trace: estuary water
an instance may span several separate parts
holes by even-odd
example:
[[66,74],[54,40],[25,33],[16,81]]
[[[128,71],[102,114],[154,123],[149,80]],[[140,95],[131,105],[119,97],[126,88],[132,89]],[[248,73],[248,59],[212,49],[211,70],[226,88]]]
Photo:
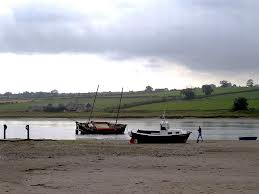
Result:
[[[117,122],[127,124],[127,128],[124,135],[75,135],[75,122],[68,119],[53,119],[42,119],[0,119],[0,139],[4,138],[4,131],[3,126],[5,123],[8,127],[6,133],[7,138],[27,138],[27,132],[25,128],[26,125],[30,125],[30,139],[45,139],[64,140],[87,139],[91,138],[94,139],[104,139],[125,140],[130,139],[127,132],[133,129],[159,129],[160,118],[138,119],[122,119]],[[200,125],[202,127],[204,140],[238,140],[238,136],[259,136],[259,119],[249,119],[245,118],[231,119],[218,119],[211,118],[205,119],[190,118],[186,119],[168,119],[171,128],[180,128],[194,132],[190,135],[190,139],[195,139],[198,133],[197,130]],[[115,121],[110,119],[97,119],[95,120],[110,121]],[[78,119],[78,121],[86,121],[83,119]]]

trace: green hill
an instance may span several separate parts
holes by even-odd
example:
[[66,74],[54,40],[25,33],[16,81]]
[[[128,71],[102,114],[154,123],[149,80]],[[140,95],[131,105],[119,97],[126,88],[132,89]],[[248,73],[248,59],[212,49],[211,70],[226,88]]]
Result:
[[[148,93],[144,92],[132,92],[124,93],[121,106],[121,117],[155,117],[160,116],[165,109],[168,117],[242,117],[240,116],[249,117],[259,117],[259,88],[235,87],[229,88],[215,88],[214,93],[210,96],[205,96],[200,88],[194,89],[196,96],[196,98],[192,100],[184,100],[179,90],[160,92],[152,92]],[[45,106],[49,104],[55,105],[72,103],[87,104],[87,103],[92,104],[93,100],[93,96],[83,97],[77,96],[79,97],[61,98],[55,97],[46,99],[2,100],[0,102],[0,116],[3,117],[88,117],[90,111],[72,112],[56,112],[34,111],[33,107]],[[120,93],[113,93],[106,95],[98,94],[94,111],[94,116],[99,117],[114,117],[116,114],[120,96]],[[244,97],[248,99],[249,107],[250,111],[235,112],[231,111],[232,105],[235,98]]]

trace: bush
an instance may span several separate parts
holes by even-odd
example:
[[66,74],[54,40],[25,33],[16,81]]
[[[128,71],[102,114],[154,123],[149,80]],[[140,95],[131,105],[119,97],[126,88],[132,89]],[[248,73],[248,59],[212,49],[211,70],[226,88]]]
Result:
[[205,93],[205,95],[212,95],[210,94],[214,91],[211,85],[203,85],[202,88],[203,93]]
[[233,103],[233,108],[231,108],[235,111],[242,110],[248,110],[248,103],[246,98],[242,97],[239,97],[235,99]]
[[194,89],[188,88],[184,89],[181,91],[181,93],[184,97],[184,98],[188,100],[193,99],[195,98],[195,94],[193,90]]
[[48,104],[47,106],[43,107],[43,111],[48,112],[63,112],[67,109],[66,108],[63,104],[56,105]]

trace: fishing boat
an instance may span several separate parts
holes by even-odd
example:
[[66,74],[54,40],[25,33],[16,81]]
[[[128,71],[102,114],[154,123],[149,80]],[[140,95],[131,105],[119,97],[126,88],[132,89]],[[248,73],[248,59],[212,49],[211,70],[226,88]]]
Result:
[[80,134],[124,134],[124,132],[127,126],[126,124],[122,124],[118,123],[119,112],[120,112],[121,101],[123,93],[123,87],[122,90],[120,98],[120,101],[117,113],[116,121],[115,122],[95,121],[91,120],[92,115],[96,99],[99,87],[99,84],[97,88],[97,89],[93,103],[91,112],[89,118],[88,122],[80,122],[76,121],[76,133],[77,135],[80,131]]
[[160,129],[158,130],[143,130],[137,129],[139,130],[133,130],[129,132],[129,134],[131,138],[130,142],[133,143],[186,143],[186,142],[189,137],[191,133],[190,131],[186,131],[181,129],[170,129],[170,127],[168,121],[167,122],[164,116],[163,117],[160,123]]

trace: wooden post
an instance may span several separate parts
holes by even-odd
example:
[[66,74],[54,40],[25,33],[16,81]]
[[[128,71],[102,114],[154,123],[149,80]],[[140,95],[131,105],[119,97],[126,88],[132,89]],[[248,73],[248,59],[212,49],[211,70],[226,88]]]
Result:
[[6,134],[7,126],[8,125],[4,124],[4,139],[6,139]]
[[27,140],[31,139],[29,137],[29,125],[25,125],[27,126],[25,127],[27,131]]

